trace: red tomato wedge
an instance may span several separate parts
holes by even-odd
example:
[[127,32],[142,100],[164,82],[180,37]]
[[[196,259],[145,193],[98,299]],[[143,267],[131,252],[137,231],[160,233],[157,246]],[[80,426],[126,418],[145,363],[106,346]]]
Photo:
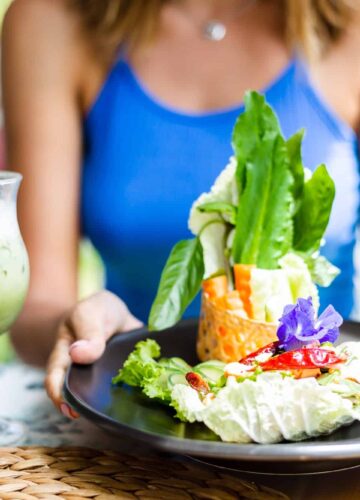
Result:
[[326,368],[344,362],[344,359],[337,356],[335,352],[326,349],[316,348],[302,348],[297,350],[286,352],[272,358],[265,362],[258,364],[264,370],[282,370]]

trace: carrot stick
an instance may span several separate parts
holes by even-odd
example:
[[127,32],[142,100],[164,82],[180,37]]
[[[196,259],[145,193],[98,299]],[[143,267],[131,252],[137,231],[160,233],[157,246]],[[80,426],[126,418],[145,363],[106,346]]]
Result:
[[228,289],[227,279],[226,275],[220,275],[203,281],[203,291],[208,294],[209,298],[212,299],[222,297],[227,293]]
[[249,318],[253,318],[253,310],[251,300],[251,270],[254,266],[253,265],[239,264],[234,265],[235,288],[239,291],[240,297],[243,303],[244,309],[247,314]]

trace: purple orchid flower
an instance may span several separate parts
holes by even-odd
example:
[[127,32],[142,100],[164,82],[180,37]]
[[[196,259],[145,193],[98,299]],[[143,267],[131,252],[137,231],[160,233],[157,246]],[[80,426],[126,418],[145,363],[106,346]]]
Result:
[[279,340],[279,347],[287,351],[301,348],[316,341],[334,343],[337,339],[339,335],[339,328],[343,321],[341,315],[337,313],[333,306],[330,304],[316,320],[311,296],[307,299],[299,298],[295,305],[288,305],[284,307],[283,315],[280,319],[280,325],[277,331],[277,335]]

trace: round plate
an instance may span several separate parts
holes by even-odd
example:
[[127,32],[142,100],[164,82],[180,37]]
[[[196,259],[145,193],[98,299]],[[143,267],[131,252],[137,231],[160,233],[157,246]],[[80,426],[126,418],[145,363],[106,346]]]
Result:
[[[174,356],[182,357],[191,364],[198,363],[195,350],[195,343],[197,331],[197,320],[186,320],[169,329],[160,332],[150,333],[144,328],[129,333],[114,336],[108,343],[104,355],[92,365],[72,365],[68,371],[64,388],[66,399],[77,412],[113,434],[127,435],[166,451],[219,460],[233,468],[235,463],[237,469],[267,472],[318,472],[360,465],[360,422],[343,428],[328,436],[301,442],[287,442],[276,444],[237,444],[221,442],[215,435],[202,424],[186,424],[175,419],[170,408],[146,398],[136,389],[128,387],[111,387],[111,380],[123,363],[138,341],[148,338],[153,338],[160,344],[162,355],[167,357]],[[360,340],[360,323],[345,322],[341,330],[341,341]]]

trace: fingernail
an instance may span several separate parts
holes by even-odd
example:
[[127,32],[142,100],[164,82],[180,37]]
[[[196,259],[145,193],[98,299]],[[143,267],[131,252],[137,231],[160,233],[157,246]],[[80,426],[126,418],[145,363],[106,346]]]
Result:
[[60,410],[62,414],[66,417],[70,419],[75,419],[79,417],[79,415],[73,410],[72,410],[68,404],[63,402],[63,403],[60,404]]
[[89,341],[84,339],[83,340],[79,340],[70,345],[69,350],[70,353],[74,348],[80,347],[83,347],[89,344]]
[[76,419],[80,417],[80,415],[74,410],[70,407],[70,412],[72,416],[73,419]]

